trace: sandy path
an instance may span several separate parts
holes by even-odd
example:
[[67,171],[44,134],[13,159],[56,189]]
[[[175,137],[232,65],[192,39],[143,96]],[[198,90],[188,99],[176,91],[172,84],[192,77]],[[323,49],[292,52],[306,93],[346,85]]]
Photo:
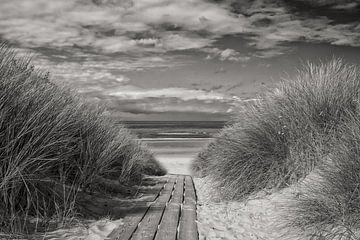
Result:
[[[194,178],[195,187],[197,192],[198,200],[197,210],[198,216],[198,220],[199,240],[211,240],[215,239],[232,240],[250,240],[254,239],[265,240],[275,240],[286,239],[284,230],[280,229],[279,222],[281,219],[281,210],[284,202],[290,195],[295,193],[295,189],[288,189],[269,195],[259,195],[245,202],[229,201],[224,201],[220,200],[220,194],[213,190],[211,181],[207,178]],[[192,160],[195,156],[203,142],[196,143],[192,142],[180,141],[165,142],[157,140],[148,143],[154,152],[159,161],[168,169],[170,173],[179,174],[190,174],[189,168]],[[100,221],[95,221],[86,226],[78,226],[66,231],[60,230],[51,234],[48,239],[67,239],[65,240],[80,239],[97,240],[106,239],[106,235],[111,232],[114,228],[119,227],[123,224],[122,219],[114,220],[104,219]],[[190,146],[184,146],[184,142]]]
[[260,196],[245,202],[227,201],[219,201],[219,194],[211,189],[211,181],[205,178],[194,178],[195,185],[197,190],[198,200],[198,224],[200,240],[222,239],[227,240],[248,240],[252,239],[271,240],[285,239],[285,232],[280,228],[279,223],[281,219],[281,207],[288,194],[294,194],[294,190],[288,189],[273,194]]

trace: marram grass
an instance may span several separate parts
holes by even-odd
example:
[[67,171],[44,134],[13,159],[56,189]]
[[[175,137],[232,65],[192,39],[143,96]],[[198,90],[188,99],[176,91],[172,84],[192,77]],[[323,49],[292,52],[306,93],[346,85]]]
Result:
[[[307,64],[294,79],[282,81],[275,90],[269,92],[252,105],[244,106],[231,124],[225,128],[194,162],[193,167],[195,172],[213,179],[219,188],[227,198],[242,199],[262,190],[284,188],[300,181],[301,193],[285,205],[286,215],[284,226],[289,230],[290,239],[338,239],[354,240],[360,238],[360,154],[360,97],[360,70],[358,66],[345,64],[340,60],[334,60],[318,65]],[[315,168],[318,175],[313,181],[303,181]]]
[[307,176],[322,160],[331,150],[332,143],[338,136],[338,129],[346,120],[349,115],[357,113],[359,104],[360,71],[357,66],[344,64],[341,60],[334,60],[330,62],[318,65],[308,64],[302,69],[294,79],[282,81],[275,90],[270,91],[262,96],[260,100],[251,105],[245,106],[235,119],[233,123],[225,128],[215,139],[199,156],[194,163],[194,169],[212,177],[229,197],[240,199],[264,189],[269,188],[286,187]]
[[134,184],[141,180],[142,174],[164,174],[165,170],[157,163],[150,152],[139,142],[135,140],[135,136],[122,126],[111,122],[101,107],[88,103],[67,88],[56,84],[49,78],[48,74],[44,74],[33,67],[29,59],[17,56],[5,45],[0,45],[0,205],[0,231],[17,232],[30,231],[28,221],[36,222],[36,226],[51,221],[61,222],[75,215],[76,199],[79,190],[84,191],[90,190],[99,178],[107,178],[118,179],[121,184],[128,185]]

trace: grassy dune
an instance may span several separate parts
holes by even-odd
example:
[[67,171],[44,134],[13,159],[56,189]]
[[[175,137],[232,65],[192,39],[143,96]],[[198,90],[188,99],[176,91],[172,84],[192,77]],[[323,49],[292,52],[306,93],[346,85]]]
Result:
[[[241,109],[234,122],[225,128],[194,162],[193,167],[194,172],[202,176],[207,176],[214,180],[218,188],[228,197],[234,199],[243,199],[262,190],[284,188],[300,181],[316,168],[320,170],[321,180],[306,187],[304,191],[304,197],[295,200],[289,211],[293,214],[288,224],[302,232],[306,228],[313,239],[337,239],[344,231],[348,234],[355,229],[359,229],[358,223],[360,210],[359,199],[359,187],[360,183],[359,172],[360,166],[359,162],[360,124],[359,100],[360,86],[360,69],[356,66],[344,64],[340,59],[318,65],[307,64],[294,79],[282,81],[277,88],[263,96],[262,100]],[[321,234],[326,231],[332,233],[325,238]],[[343,239],[358,239],[349,237]]]
[[301,197],[292,199],[287,209],[288,213],[287,226],[294,230],[295,236],[302,237],[306,228],[306,236],[313,239],[335,239],[352,240],[359,239],[360,221],[360,120],[359,116],[354,116],[345,124],[340,128],[341,134],[333,150],[328,156],[328,161],[318,167],[319,173],[318,180],[303,184],[302,193]]
[[93,191],[101,178],[117,179],[123,186],[130,186],[139,182],[143,174],[164,174],[165,170],[157,163],[151,153],[142,146],[129,131],[119,124],[113,124],[106,115],[104,109],[86,102],[70,90],[52,82],[48,75],[37,70],[33,67],[28,59],[17,57],[6,45],[0,45],[0,205],[0,231],[11,232],[28,231],[29,222],[36,222],[36,226],[52,220],[58,222],[64,221],[69,218],[73,217],[76,212],[76,199],[78,191]]

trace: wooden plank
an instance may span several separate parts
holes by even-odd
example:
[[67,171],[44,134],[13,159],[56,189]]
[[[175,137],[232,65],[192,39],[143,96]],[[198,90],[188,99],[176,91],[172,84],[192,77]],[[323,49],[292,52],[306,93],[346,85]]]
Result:
[[174,186],[176,178],[171,177],[160,194],[158,198],[150,207],[141,221],[131,239],[134,240],[153,240],[162,217],[166,204],[169,200],[171,196]]
[[198,240],[198,233],[196,219],[196,196],[194,187],[192,179],[189,175],[185,177],[185,182],[184,201],[182,207],[179,228],[179,240]]
[[125,221],[126,216],[132,217],[137,214],[143,213],[144,207],[146,212],[150,205],[150,203],[154,202],[159,196],[161,191],[164,187],[166,183],[166,176],[163,181],[158,181],[155,185],[151,187],[147,187],[147,193],[143,195],[143,188],[139,191],[142,195],[140,199],[132,200],[121,201],[116,204],[118,205],[109,204],[105,207],[99,205],[99,207],[103,207],[104,209],[108,209],[108,214],[111,218],[115,219],[124,218]]
[[130,238],[136,229],[139,223],[142,219],[147,211],[148,207],[141,209],[138,213],[134,213],[130,214],[124,218],[124,225],[112,231],[108,238],[112,240],[126,240],[130,239]]
[[166,184],[168,180],[168,177],[164,177],[164,179],[158,180],[156,182],[153,186],[148,186],[142,187],[139,191],[139,193],[145,195],[143,196],[148,196],[147,200],[145,201],[150,202],[154,202],[160,194],[161,190],[163,189]]
[[178,176],[177,179],[172,196],[169,202],[166,207],[165,211],[155,238],[155,240],[176,240],[177,235],[177,231],[181,209],[181,205],[183,201],[184,180],[184,176]]
[[[134,206],[127,209],[128,214],[124,218],[124,225],[122,225],[118,228],[113,230],[107,237],[111,240],[129,240],[137,228],[139,224],[144,217],[150,206],[151,205],[146,202],[140,202],[135,204],[134,205]],[[167,182],[163,182],[163,187],[159,189],[159,194],[155,195],[154,193],[154,197],[153,200],[156,201],[156,200],[160,195],[160,190],[165,188],[167,184]],[[155,185],[155,189],[159,188]]]

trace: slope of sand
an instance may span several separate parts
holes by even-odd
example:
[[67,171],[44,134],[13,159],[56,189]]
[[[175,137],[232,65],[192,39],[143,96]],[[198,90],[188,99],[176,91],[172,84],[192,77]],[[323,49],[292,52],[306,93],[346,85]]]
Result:
[[295,187],[289,188],[270,194],[261,193],[256,196],[251,197],[249,200],[240,202],[234,201],[227,201],[221,200],[221,194],[212,189],[212,181],[208,178],[194,178],[195,186],[197,191],[198,201],[197,211],[198,215],[199,240],[221,239],[226,240],[250,240],[254,239],[269,240],[287,239],[286,229],[280,226],[284,223],[281,222],[284,211],[284,204],[291,195],[297,194]]
[[[50,240],[101,240],[109,239],[107,237],[115,228],[121,228],[124,224],[124,218],[129,212],[137,211],[138,207],[152,201],[157,195],[162,187],[165,183],[165,180],[161,177],[152,176],[150,177],[145,177],[141,185],[135,187],[137,190],[137,194],[133,196],[123,196],[118,194],[94,193],[91,195],[84,195],[78,200],[85,213],[87,212],[91,216],[85,216],[79,219],[75,218],[73,220],[67,227],[62,227],[54,231],[48,231],[45,235],[40,233],[36,236],[33,236],[33,239]],[[117,185],[114,184],[114,190]]]
[[60,229],[46,234],[42,239],[53,240],[61,240],[59,239],[66,240],[103,240],[108,239],[107,236],[116,228],[120,227],[123,223],[122,219],[115,220],[105,219],[101,219],[103,220],[94,221],[84,224],[79,225],[66,229]]

